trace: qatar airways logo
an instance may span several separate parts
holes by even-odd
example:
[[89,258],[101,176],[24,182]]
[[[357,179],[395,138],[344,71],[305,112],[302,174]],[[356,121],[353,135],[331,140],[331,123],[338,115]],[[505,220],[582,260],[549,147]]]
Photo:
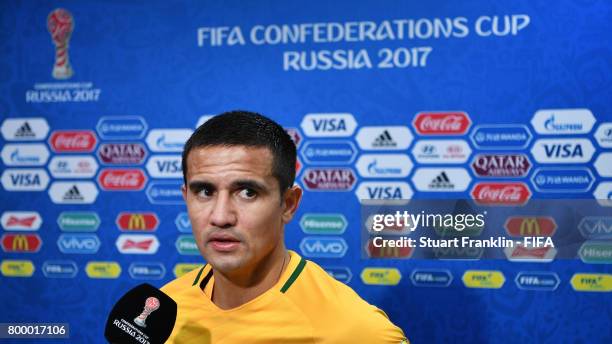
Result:
[[93,131],[88,130],[72,131],[65,131],[54,131],[50,138],[49,143],[53,151],[58,152],[92,152],[96,145],[97,139]]
[[112,191],[133,191],[142,190],[146,184],[147,178],[142,170],[138,169],[103,169],[98,178],[98,182],[103,190]]
[[419,135],[462,135],[466,133],[472,123],[466,112],[422,112],[417,114],[413,122],[413,125]]
[[490,205],[507,205],[509,206],[524,205],[531,196],[531,192],[527,186],[523,183],[502,182],[496,183],[490,183],[482,182],[476,184],[471,191],[471,195],[477,204]]

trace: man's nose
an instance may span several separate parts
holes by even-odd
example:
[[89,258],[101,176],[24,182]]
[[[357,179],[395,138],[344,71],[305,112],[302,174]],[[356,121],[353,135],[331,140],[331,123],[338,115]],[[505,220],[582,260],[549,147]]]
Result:
[[225,192],[219,192],[215,201],[210,218],[211,225],[220,228],[225,228],[230,227],[235,225],[236,220],[236,216],[231,200],[229,193]]

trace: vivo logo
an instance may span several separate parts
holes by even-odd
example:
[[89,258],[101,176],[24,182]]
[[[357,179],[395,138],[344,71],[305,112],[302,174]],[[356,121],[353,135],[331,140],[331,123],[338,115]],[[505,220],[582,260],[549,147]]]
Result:
[[300,248],[304,256],[314,258],[314,257],[323,258],[342,258],[346,253],[348,246],[344,240],[345,239],[334,237],[335,238],[323,237],[305,237],[300,244]]
[[62,234],[58,239],[57,244],[59,249],[62,253],[69,254],[92,254],[97,253],[100,246],[100,242],[98,238],[95,234]]

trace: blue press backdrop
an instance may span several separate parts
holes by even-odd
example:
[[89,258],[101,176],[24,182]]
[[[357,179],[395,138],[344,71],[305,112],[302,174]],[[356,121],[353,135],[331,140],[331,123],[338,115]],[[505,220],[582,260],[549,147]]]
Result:
[[[439,1],[419,2],[397,1],[313,1],[306,3],[279,1],[148,1],[5,1],[0,4],[0,118],[43,117],[52,130],[95,129],[103,116],[142,116],[150,129],[194,128],[200,117],[232,109],[245,109],[260,112],[301,133],[301,147],[310,140],[329,139],[307,137],[301,124],[307,113],[350,113],[358,121],[357,131],[344,138],[359,146],[355,136],[361,126],[408,126],[414,137],[408,149],[391,153],[407,154],[418,165],[410,151],[420,137],[411,123],[419,111],[464,110],[475,125],[505,123],[527,125],[534,138],[523,152],[529,155],[533,165],[529,177],[539,165],[529,152],[538,135],[529,123],[537,109],[589,108],[598,122],[583,137],[589,139],[597,150],[587,164],[597,180],[588,192],[571,195],[577,198],[592,198],[596,185],[605,180],[591,166],[602,149],[593,136],[600,123],[611,121],[612,76],[612,4],[607,1]],[[549,263],[516,263],[502,260],[482,261],[369,260],[362,257],[360,231],[360,204],[354,192],[361,181],[382,181],[358,176],[354,190],[345,192],[306,192],[295,221],[287,227],[287,247],[300,252],[300,241],[309,235],[300,230],[299,219],[306,213],[343,213],[349,224],[342,236],[349,246],[345,256],[337,258],[313,258],[319,265],[349,268],[353,275],[348,284],[369,302],[381,307],[414,343],[441,342],[499,343],[530,342],[612,342],[612,300],[610,292],[578,292],[568,283],[574,273],[611,273],[607,264],[586,264],[578,260],[560,260]],[[54,205],[46,191],[12,192],[0,188],[1,211],[36,210],[44,221],[37,233],[44,243],[38,253],[1,252],[3,260],[30,260],[36,269],[30,278],[0,277],[1,322],[70,322],[72,342],[103,342],[103,329],[109,309],[124,292],[142,281],[131,278],[128,268],[132,262],[159,262],[167,269],[164,277],[149,282],[159,287],[175,277],[172,271],[177,263],[202,263],[201,256],[179,254],[174,244],[180,234],[174,221],[185,206],[151,204],[144,191],[113,192],[100,190],[95,203],[87,205]],[[469,34],[465,37],[435,38],[325,43],[251,44],[248,31],[256,25],[367,21],[466,17]],[[160,225],[154,233],[160,241],[159,251],[152,255],[120,254],[115,243],[121,232],[114,223],[119,212],[148,211],[158,214]],[[96,254],[63,254],[56,245],[61,232],[56,220],[66,210],[97,211],[102,222],[96,233],[101,244]],[[367,50],[373,68],[304,71],[283,67],[283,54],[289,51],[338,50]],[[52,78],[55,49],[47,28],[47,16],[58,7],[70,11],[75,23],[68,50],[74,74],[67,82]],[[480,16],[527,15],[530,23],[515,34],[479,36],[473,27]],[[380,50],[431,46],[425,66],[378,68]],[[555,271],[561,285],[552,292],[519,290],[513,280],[519,271]],[[241,27],[246,44],[211,46],[209,39],[198,45],[198,27]],[[468,289],[460,279],[467,269],[502,271],[506,280],[500,289]],[[410,273],[415,269],[448,269],[454,278],[447,288],[416,287],[410,280]],[[403,277],[395,286],[366,285],[359,275],[365,267],[398,267]],[[60,97],[51,102],[40,89],[65,82],[87,83],[90,97],[82,101]],[[84,268],[89,261],[117,261],[122,270],[118,279],[89,278]],[[48,260],[71,260],[79,267],[75,278],[47,278],[41,267]],[[415,197],[433,197],[431,193],[417,192],[411,178],[416,166],[407,177],[393,179],[409,183]],[[560,196],[537,193],[527,177],[523,179],[537,198]],[[465,163],[456,165],[469,171],[473,184],[480,180]],[[470,198],[468,191],[452,193],[452,198]],[[452,138],[467,140],[474,153],[479,151],[468,136]],[[302,171],[317,164],[307,164],[301,154]],[[354,162],[333,166],[356,168]],[[98,144],[119,140],[103,140],[97,132]],[[145,138],[118,142],[145,142]],[[148,146],[148,158],[157,154]],[[107,168],[93,152],[101,168]],[[147,185],[159,179],[149,176]],[[145,162],[135,167],[146,171]],[[85,179],[97,183],[98,177]]]

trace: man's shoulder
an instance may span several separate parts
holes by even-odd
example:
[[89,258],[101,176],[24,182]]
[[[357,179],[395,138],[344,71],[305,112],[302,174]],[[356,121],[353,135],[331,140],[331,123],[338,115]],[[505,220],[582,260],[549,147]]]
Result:
[[[367,340],[373,340],[380,343],[400,343],[405,337],[401,329],[391,322],[385,312],[361,298],[351,287],[337,280],[326,272],[321,266],[307,259],[304,268],[294,286],[288,290],[286,294],[299,309],[310,319],[314,327],[319,328],[323,333],[332,331],[341,338],[348,338],[345,336],[355,336],[356,341]],[[342,321],[342,326],[338,326],[338,321]]]

